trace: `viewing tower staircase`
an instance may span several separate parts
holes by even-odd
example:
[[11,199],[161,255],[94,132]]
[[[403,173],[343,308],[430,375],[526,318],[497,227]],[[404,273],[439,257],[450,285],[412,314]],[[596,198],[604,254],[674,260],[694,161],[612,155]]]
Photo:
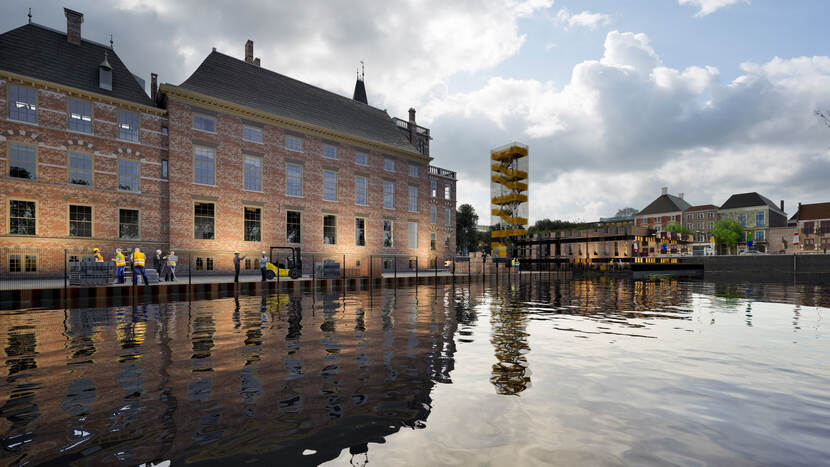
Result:
[[492,150],[491,151],[491,249],[493,258],[509,259],[512,255],[511,247],[515,238],[527,234],[529,205],[528,200],[528,159],[529,153],[528,146],[517,142],[513,142]]

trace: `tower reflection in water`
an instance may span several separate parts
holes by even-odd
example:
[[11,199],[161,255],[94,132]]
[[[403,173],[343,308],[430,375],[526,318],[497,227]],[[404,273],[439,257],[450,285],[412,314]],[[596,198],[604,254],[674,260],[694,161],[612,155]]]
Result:
[[443,301],[444,290],[422,288],[397,292],[389,290],[338,295],[280,295],[96,309],[32,311],[0,316],[0,334],[4,339],[6,377],[0,392],[0,433],[4,447],[0,459],[3,464],[30,462],[139,463],[168,460],[193,463],[203,462],[268,461],[314,463],[337,457],[346,448],[355,456],[355,462],[367,462],[368,442],[380,442],[403,427],[422,428],[431,410],[431,392],[436,383],[450,382],[457,320]]

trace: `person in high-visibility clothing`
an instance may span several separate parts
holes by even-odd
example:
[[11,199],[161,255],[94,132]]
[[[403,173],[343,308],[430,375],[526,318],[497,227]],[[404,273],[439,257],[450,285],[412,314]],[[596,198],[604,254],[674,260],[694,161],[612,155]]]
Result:
[[148,281],[145,270],[145,265],[146,257],[144,253],[140,251],[140,248],[136,247],[132,255],[133,271],[132,279],[133,281],[133,285],[136,286],[138,279],[138,274],[140,273],[144,281],[144,285],[148,285]]
[[171,280],[174,281],[176,280],[175,272],[176,272],[177,257],[174,251],[170,250],[168,255],[165,258],[167,262],[165,272],[165,281]]
[[93,251],[93,255],[95,259],[95,262],[102,262],[104,261],[99,248],[94,248]]
[[125,270],[126,264],[126,259],[120,248],[116,249],[116,254],[113,260],[116,266],[116,283],[120,284],[124,283]]

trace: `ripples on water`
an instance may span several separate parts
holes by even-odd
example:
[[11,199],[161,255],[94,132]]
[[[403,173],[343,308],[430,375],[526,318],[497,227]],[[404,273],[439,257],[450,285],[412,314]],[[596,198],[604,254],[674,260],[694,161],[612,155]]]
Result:
[[249,463],[386,465],[701,464],[826,464],[830,458],[830,349],[826,328],[830,289],[821,286],[724,284],[670,281],[577,281],[450,286],[308,295],[277,295],[111,308],[10,312],[0,315],[6,376],[0,387],[0,463],[119,464]]

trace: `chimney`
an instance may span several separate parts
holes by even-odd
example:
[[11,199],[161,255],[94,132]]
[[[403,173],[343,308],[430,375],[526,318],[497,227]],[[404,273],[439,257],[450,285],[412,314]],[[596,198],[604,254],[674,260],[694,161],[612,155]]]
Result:
[[253,64],[254,62],[254,56],[253,41],[249,39],[245,44],[245,62]]
[[780,200],[780,208],[783,213],[784,210],[784,200]]
[[661,190],[661,195],[665,195],[668,194],[668,187],[662,187]]
[[684,193],[679,193],[678,196],[680,199],[684,199]]
[[416,130],[417,128],[415,114],[416,116],[416,110],[413,108],[409,108],[409,121],[410,141],[412,145],[416,144],[417,131]]
[[253,64],[257,66],[260,66],[260,58],[258,57],[254,59]]
[[155,73],[151,73],[151,83],[150,87],[151,99],[154,103],[157,101],[157,93],[158,89],[157,76],[159,76]]
[[81,25],[83,22],[83,14],[64,7],[64,11],[67,21],[67,38],[68,42],[77,45],[81,45]]

